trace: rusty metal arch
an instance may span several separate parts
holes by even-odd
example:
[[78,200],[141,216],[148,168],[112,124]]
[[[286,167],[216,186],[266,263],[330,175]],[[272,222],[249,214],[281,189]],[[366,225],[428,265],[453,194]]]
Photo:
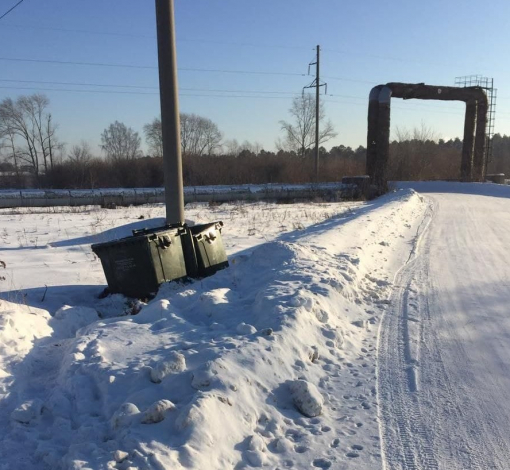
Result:
[[391,98],[455,101],[462,101],[466,103],[466,109],[461,166],[461,181],[484,181],[486,172],[487,161],[486,150],[486,130],[488,103],[485,91],[480,87],[447,87],[427,85],[423,83],[411,84],[393,82],[374,87],[369,94],[366,170],[373,184],[381,185],[386,184],[389,150]]

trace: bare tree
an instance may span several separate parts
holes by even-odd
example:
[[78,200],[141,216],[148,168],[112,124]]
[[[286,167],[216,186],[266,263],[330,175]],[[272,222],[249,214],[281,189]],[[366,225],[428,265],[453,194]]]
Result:
[[[293,151],[302,157],[306,154],[306,150],[315,145],[316,100],[314,96],[310,94],[303,94],[294,98],[291,107],[289,111],[295,122],[294,124],[286,121],[280,121],[281,128],[284,132],[284,137],[283,141],[277,141],[277,147],[282,150]],[[337,135],[330,120],[326,121],[324,104],[320,102],[319,117],[320,128],[319,141],[320,146]]]
[[151,123],[144,125],[144,129],[145,139],[148,145],[150,154],[155,157],[163,157],[163,144],[162,135],[161,118],[154,118],[154,119]]
[[46,120],[49,120],[49,126],[51,129],[51,115],[45,115],[45,111],[49,104],[49,100],[45,95],[40,94],[36,94],[29,96],[21,96],[18,100],[18,105],[25,119],[29,121],[33,136],[33,139],[42,156],[45,173],[48,169],[49,164],[49,148],[46,146],[48,139],[51,144],[51,140],[46,133]]
[[[221,148],[222,133],[214,122],[207,118],[194,114],[180,113],[181,133],[181,148],[183,156],[190,155],[211,155]],[[162,156],[163,152],[161,122],[161,118],[155,118],[152,122],[144,126],[145,138],[151,152],[154,156]]]
[[20,173],[20,165],[15,142],[16,135],[11,127],[7,126],[2,126],[2,122],[0,122],[0,142],[1,146],[0,149],[4,150],[5,160],[7,161],[11,160],[17,177]]
[[236,139],[231,139],[233,140],[229,140],[225,141],[223,145],[225,150],[226,154],[230,156],[236,156],[240,153],[241,149],[241,147],[239,143]]
[[181,113],[180,117],[181,125],[181,142],[183,155],[211,155],[221,146],[222,134],[217,125],[210,119],[193,114]]
[[140,145],[141,145],[141,139],[138,133],[131,128],[129,128],[124,124],[116,121],[107,127],[101,135],[102,149],[106,154],[107,159],[114,162],[134,159],[142,156]]
[[16,168],[23,162],[31,166],[38,180],[41,167],[47,172],[54,165],[55,151],[62,147],[56,137],[56,127],[53,122],[51,114],[47,112],[49,105],[49,100],[45,95],[39,94],[18,97],[15,101],[10,98],[4,99],[0,104],[0,133],[7,137],[8,144],[13,161]]
[[211,155],[215,153],[221,146],[222,134],[215,123],[213,123],[210,119],[204,118],[200,118],[200,126],[202,130],[202,137],[203,143],[202,150],[201,154]]
[[411,130],[397,127],[395,134],[396,138],[391,146],[390,159],[389,165],[392,178],[400,180],[411,179],[422,179],[427,175],[433,173],[433,167],[437,164],[436,159],[439,149],[436,144],[439,139],[435,131],[429,127],[422,121],[420,127],[415,127]]
[[73,163],[80,164],[86,164],[90,162],[93,158],[92,152],[89,144],[85,141],[81,141],[79,145],[74,145],[71,149],[67,156],[68,160]]

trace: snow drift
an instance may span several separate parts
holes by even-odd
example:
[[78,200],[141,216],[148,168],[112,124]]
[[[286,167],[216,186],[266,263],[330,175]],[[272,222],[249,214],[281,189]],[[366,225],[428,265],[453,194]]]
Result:
[[52,469],[220,469],[252,467],[338,468],[339,463],[350,461],[350,468],[371,468],[380,464],[378,434],[375,397],[375,347],[377,328],[394,274],[406,260],[426,205],[418,194],[405,189],[306,229],[263,244],[250,253],[230,257],[231,267],[207,279],[184,285],[170,283],[162,286],[158,295],[135,316],[100,318],[91,306],[63,306],[52,318],[48,312],[0,300],[2,349],[2,394],[0,468]]

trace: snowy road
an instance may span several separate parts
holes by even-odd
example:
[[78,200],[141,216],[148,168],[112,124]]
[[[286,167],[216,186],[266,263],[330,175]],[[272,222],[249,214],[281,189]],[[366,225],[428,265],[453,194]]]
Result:
[[450,185],[450,193],[439,192],[447,186],[429,185],[423,187],[413,186],[430,200],[430,209],[418,236],[414,253],[398,277],[391,305],[381,325],[379,339],[378,384],[384,468],[391,470],[402,469],[510,469],[510,275],[510,188],[481,185]]

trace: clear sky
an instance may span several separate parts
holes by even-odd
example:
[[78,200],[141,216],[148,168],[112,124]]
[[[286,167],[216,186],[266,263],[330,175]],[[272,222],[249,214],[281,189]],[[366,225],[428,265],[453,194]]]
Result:
[[[292,97],[314,79],[307,75],[308,63],[314,59],[316,44],[321,46],[322,76],[327,83],[326,110],[339,135],[326,146],[341,144],[352,146],[366,145],[366,117],[369,92],[373,85],[394,81],[452,85],[456,76],[479,74],[493,78],[498,92],[496,132],[510,134],[510,22],[510,2],[506,0],[431,0],[418,2],[413,0],[360,1],[330,0],[175,0],[181,111],[200,114],[215,121],[228,139],[257,141],[270,151],[281,134],[279,120],[287,119]],[[154,0],[25,0],[0,22],[0,99],[40,91],[50,97],[52,114],[59,125],[59,138],[71,145],[85,139],[97,150],[102,130],[117,119],[141,133],[143,125],[159,114],[159,105]],[[441,138],[462,137],[464,104],[451,102],[392,100],[392,132],[427,125]],[[0,0],[0,16],[18,1]],[[82,65],[19,61],[27,60],[78,62]],[[227,73],[203,69],[241,72]]]

